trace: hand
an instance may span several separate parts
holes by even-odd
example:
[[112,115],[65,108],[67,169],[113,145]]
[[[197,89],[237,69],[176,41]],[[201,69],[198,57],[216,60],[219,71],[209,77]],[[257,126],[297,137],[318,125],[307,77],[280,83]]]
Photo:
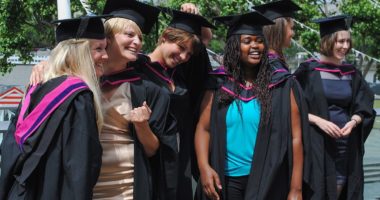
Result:
[[200,174],[201,182],[203,189],[204,192],[208,198],[215,200],[219,200],[220,198],[219,194],[222,189],[222,188],[218,174],[209,166],[208,166],[203,169],[200,170]]
[[338,126],[331,122],[321,118],[320,117],[316,123],[317,126],[331,137],[336,138],[342,137],[343,135],[340,128]]
[[288,196],[288,198],[286,199],[291,200],[302,200],[302,190],[298,189],[290,189]]
[[47,61],[43,61],[33,66],[32,71],[32,73],[30,77],[30,84],[32,85],[36,85],[42,82],[43,80],[43,73],[46,68],[47,64]]
[[345,136],[349,135],[352,131],[353,127],[354,129],[356,125],[356,121],[352,120],[350,120],[350,122],[349,120],[341,130],[343,136]]
[[199,10],[196,6],[195,4],[191,3],[185,3],[183,4],[182,4],[180,9],[181,11],[189,13],[198,15],[199,14]]
[[140,107],[135,108],[130,111],[130,112],[126,117],[126,119],[133,123],[133,124],[138,125],[142,123],[146,123],[150,118],[152,112],[148,105],[147,105],[145,101],[144,101],[142,106]]

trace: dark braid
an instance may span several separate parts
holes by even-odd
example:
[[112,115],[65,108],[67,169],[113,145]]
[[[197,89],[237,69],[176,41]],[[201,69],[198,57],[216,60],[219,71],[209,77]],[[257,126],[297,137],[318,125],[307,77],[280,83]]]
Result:
[[[261,61],[259,64],[259,70],[256,78],[254,82],[255,87],[253,88],[255,93],[258,97],[260,103],[261,109],[261,117],[265,120],[261,120],[261,126],[267,123],[269,119],[271,110],[271,95],[270,91],[268,87],[270,83],[271,73],[268,61],[268,55],[267,57],[268,47],[265,38],[264,39],[265,47]],[[241,69],[240,58],[240,35],[234,35],[228,38],[224,51],[225,53],[223,58],[224,62],[225,70],[236,80],[240,82],[244,82],[243,74],[243,70]],[[219,100],[219,104],[224,105],[228,105],[232,102],[238,97],[232,96],[220,90],[216,94]],[[236,83],[234,86],[234,93],[240,95],[241,89]]]

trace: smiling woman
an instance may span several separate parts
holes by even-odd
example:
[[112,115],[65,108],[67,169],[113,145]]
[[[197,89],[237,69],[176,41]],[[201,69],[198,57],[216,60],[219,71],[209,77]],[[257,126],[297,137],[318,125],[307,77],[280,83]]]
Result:
[[374,95],[359,71],[356,67],[345,62],[345,57],[351,48],[352,44],[349,29],[351,25],[351,17],[346,15],[341,15],[315,20],[320,26],[320,33],[321,39],[320,48],[321,56],[320,60],[311,59],[301,64],[295,74],[304,92],[307,102],[309,113],[310,131],[312,140],[313,158],[315,158],[313,166],[322,166],[314,169],[313,185],[318,186],[313,198],[320,199],[363,199],[363,155],[364,143],[373,126],[375,115],[373,108],[374,99]]
[[[300,114],[304,109],[302,97],[298,86],[294,79],[284,79],[280,81],[272,78],[274,73],[268,62],[268,47],[263,34],[263,27],[274,23],[256,11],[244,14],[230,16],[216,17],[215,20],[227,25],[228,27],[223,66],[212,72],[208,86],[209,90],[205,94],[201,108],[201,114],[197,126],[195,138],[195,147],[200,175],[196,196],[197,200],[210,199],[232,200],[255,199],[297,199],[302,198],[303,169],[303,143],[307,145],[308,140],[305,133],[306,121]],[[304,168],[307,173],[309,168]]]

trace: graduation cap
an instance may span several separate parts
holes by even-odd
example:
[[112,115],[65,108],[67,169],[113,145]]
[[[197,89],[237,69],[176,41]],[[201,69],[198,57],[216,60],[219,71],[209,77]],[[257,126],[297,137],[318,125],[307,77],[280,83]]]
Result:
[[261,13],[266,17],[272,20],[283,17],[289,17],[293,18],[295,12],[301,10],[301,8],[296,4],[290,0],[280,0],[282,1],[278,1],[265,4],[252,7],[255,10]]
[[76,38],[75,39],[83,38],[92,39],[105,39],[105,33],[102,18],[111,16],[109,15],[102,15],[100,16],[85,16],[78,18],[70,19],[56,20],[51,23],[59,24],[56,29],[56,39],[57,43],[58,43],[64,40]]
[[201,35],[201,27],[204,27],[215,28],[208,20],[203,17],[199,15],[189,13],[176,10],[164,7],[160,7],[160,8],[163,12],[168,14],[172,16],[172,19],[169,25],[171,27],[183,30],[190,33],[197,35]]
[[160,10],[156,7],[134,0],[107,0],[105,6],[103,10],[103,14],[111,14],[115,17],[125,18],[134,21],[138,25],[142,32],[146,34],[150,32],[153,26],[157,20]]
[[229,28],[227,34],[227,38],[233,35],[240,35],[244,34],[257,35],[263,35],[262,31],[262,27],[266,25],[270,25],[274,24],[274,22],[256,11],[252,11],[254,12],[251,12],[239,15],[224,16],[218,17],[214,17],[213,19],[222,23],[228,26]]
[[349,30],[350,26],[351,28],[352,20],[352,16],[346,15],[338,15],[340,16],[336,16],[319,19],[313,20],[313,22],[318,23],[320,26],[320,34],[321,38],[326,35],[331,34],[338,31],[345,30]]

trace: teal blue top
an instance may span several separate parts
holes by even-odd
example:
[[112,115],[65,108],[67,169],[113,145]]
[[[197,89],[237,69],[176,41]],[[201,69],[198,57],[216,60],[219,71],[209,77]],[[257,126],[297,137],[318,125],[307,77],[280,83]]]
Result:
[[[260,118],[260,107],[259,103],[257,99],[253,99],[248,102],[245,102],[240,100],[236,100],[231,103],[228,109],[226,116],[226,128],[227,132],[226,141],[226,156],[225,175],[234,177],[238,176],[242,176],[249,175],[251,167],[257,135],[259,126]],[[240,104],[240,111],[239,113],[238,104]]]

